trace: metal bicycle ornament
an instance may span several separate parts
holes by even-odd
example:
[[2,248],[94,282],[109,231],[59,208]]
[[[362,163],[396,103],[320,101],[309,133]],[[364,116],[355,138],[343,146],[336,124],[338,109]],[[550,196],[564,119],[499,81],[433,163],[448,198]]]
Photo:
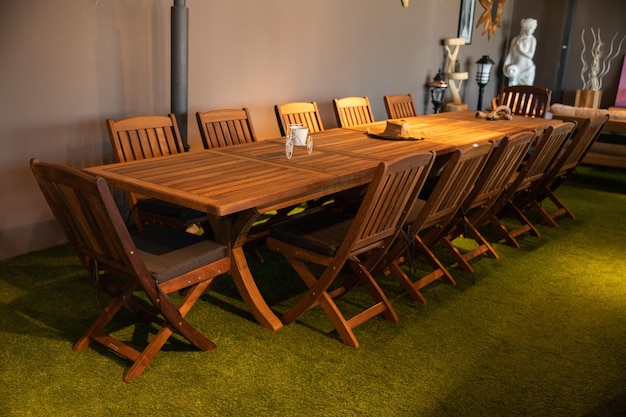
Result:
[[312,154],[313,145],[313,141],[312,137],[308,133],[308,127],[303,126],[299,124],[290,124],[289,127],[289,132],[286,137],[286,155],[288,159],[292,159],[294,148],[295,146],[299,146],[306,147],[308,155]]

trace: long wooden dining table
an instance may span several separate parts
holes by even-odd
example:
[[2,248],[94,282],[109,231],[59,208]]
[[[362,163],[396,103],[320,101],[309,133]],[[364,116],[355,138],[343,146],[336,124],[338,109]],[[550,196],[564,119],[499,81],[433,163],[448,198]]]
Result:
[[275,331],[282,327],[282,323],[263,298],[250,271],[243,248],[249,230],[260,214],[368,184],[379,162],[392,160],[411,153],[434,151],[440,159],[457,148],[500,138],[525,130],[542,130],[559,121],[553,120],[518,117],[508,120],[489,121],[475,118],[475,112],[469,111],[414,117],[401,120],[411,125],[411,131],[424,139],[412,141],[384,140],[370,137],[367,132],[378,132],[384,130],[386,121],[350,128],[337,128],[316,133],[312,136],[314,145],[312,153],[308,154],[305,148],[296,146],[291,159],[286,158],[284,137],[218,149],[196,151],[164,157],[84,168],[87,173],[104,177],[111,186],[206,212],[217,240],[229,247],[232,261],[231,276],[241,296],[252,315],[262,326]]

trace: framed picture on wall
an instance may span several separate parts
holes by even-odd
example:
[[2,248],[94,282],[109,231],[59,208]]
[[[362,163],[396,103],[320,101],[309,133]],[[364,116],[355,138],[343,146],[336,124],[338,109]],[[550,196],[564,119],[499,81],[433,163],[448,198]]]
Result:
[[464,38],[466,44],[470,44],[472,37],[473,23],[475,8],[475,0],[461,0],[461,6],[459,22],[458,37],[460,38]]

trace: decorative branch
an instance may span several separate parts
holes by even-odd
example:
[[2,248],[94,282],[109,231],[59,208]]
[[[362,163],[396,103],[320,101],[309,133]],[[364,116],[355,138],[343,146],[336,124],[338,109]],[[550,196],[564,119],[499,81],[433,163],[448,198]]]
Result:
[[626,35],[622,38],[614,54],[613,51],[614,42],[618,34],[616,32],[611,41],[610,48],[609,52],[602,63],[602,69],[599,76],[599,89],[602,89],[602,78],[609,72],[610,68],[610,64],[613,59],[619,54],[623,43],[626,38]]
[[583,83],[583,89],[597,91],[602,89],[602,81],[605,75],[609,72],[611,61],[620,54],[621,48],[626,36],[622,37],[617,48],[614,53],[614,44],[617,37],[618,33],[613,36],[608,53],[606,55],[604,48],[605,45],[601,38],[600,29],[596,31],[592,28],[591,30],[593,41],[590,51],[591,57],[591,64],[589,65],[585,59],[586,48],[585,37],[585,29],[582,30],[581,39],[583,46],[580,57],[583,65],[581,71],[581,79]]
[[585,31],[583,27],[581,38],[583,47],[581,53],[580,58],[582,62],[582,67],[580,76],[583,83],[583,89],[588,89],[588,82],[585,76],[588,70],[588,66],[585,60],[584,59],[584,54],[586,51],[586,45],[584,37],[584,33]]

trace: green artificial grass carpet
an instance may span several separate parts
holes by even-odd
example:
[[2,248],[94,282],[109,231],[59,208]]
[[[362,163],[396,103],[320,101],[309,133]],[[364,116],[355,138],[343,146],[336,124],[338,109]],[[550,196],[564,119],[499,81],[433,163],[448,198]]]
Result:
[[[576,220],[560,218],[556,230],[537,222],[542,237],[522,236],[520,250],[505,246],[495,235],[491,240],[501,259],[479,258],[471,262],[477,271],[472,275],[451,267],[457,286],[437,282],[422,290],[429,303],[416,304],[392,277],[377,277],[401,319],[396,325],[377,317],[354,330],[362,346],[356,350],[343,345],[321,309],[312,310],[296,322],[274,333],[254,323],[228,277],[224,277],[192,309],[187,319],[219,346],[214,351],[198,352],[178,337],[172,337],[139,379],[127,384],[121,380],[130,363],[96,344],[77,354],[70,349],[99,312],[98,294],[67,244],[0,262],[0,416],[266,416],[626,416],[626,197],[626,173],[584,167],[557,192],[576,215]],[[271,307],[284,313],[304,287],[280,255],[264,251],[264,265],[250,259],[250,267]],[[123,315],[115,320],[116,336],[140,343],[155,333],[152,325],[135,325]],[[342,300],[342,309],[366,299],[358,288]]]

